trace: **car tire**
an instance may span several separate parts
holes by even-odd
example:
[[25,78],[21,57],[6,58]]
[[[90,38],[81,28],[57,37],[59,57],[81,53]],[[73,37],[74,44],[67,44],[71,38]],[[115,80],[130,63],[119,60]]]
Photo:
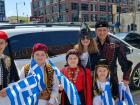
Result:
[[140,89],[140,64],[138,64],[134,69],[132,72],[131,76],[130,80],[131,78],[130,82],[131,80],[130,84],[130,87],[133,89]]

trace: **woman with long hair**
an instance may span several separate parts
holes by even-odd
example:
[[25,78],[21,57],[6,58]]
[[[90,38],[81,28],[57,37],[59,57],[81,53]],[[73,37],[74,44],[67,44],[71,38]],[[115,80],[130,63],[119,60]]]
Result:
[[97,45],[95,39],[93,37],[92,33],[90,29],[87,25],[88,24],[83,23],[81,28],[79,42],[78,44],[73,47],[80,52],[80,57],[81,63],[84,68],[88,67],[90,70],[91,71],[93,71],[96,64],[99,58],[99,55]]

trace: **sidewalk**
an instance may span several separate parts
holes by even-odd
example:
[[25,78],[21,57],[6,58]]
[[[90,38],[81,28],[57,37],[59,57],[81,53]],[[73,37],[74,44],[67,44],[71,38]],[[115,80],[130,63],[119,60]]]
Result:
[[140,105],[140,90],[139,90],[132,92],[133,98],[135,105]]

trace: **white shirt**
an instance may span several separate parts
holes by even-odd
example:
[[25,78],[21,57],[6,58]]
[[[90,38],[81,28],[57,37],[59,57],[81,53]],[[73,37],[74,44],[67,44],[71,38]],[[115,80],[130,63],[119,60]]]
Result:
[[89,53],[87,52],[86,52],[82,53],[82,55],[80,57],[81,63],[83,67],[87,67],[86,66],[88,62],[89,57]]
[[[93,105],[102,105],[102,102],[101,97],[102,96],[98,95],[94,97],[93,100]],[[103,89],[101,90],[105,90],[105,88],[106,82],[101,82],[97,80],[97,84],[98,88]],[[115,105],[114,99],[112,97],[113,103],[113,105]]]
[[[46,101],[48,100],[39,99],[39,101],[38,105],[48,105],[46,104],[50,103],[54,105],[58,105],[58,100],[57,99],[59,94],[58,91],[59,87],[58,89],[59,82],[54,72],[53,79],[53,83],[51,84],[53,84],[52,88],[52,92],[50,98],[50,100]],[[21,79],[25,78],[25,74],[24,67],[21,69],[20,76],[19,74],[20,79]],[[44,78],[44,69],[45,63],[42,67],[41,65],[41,69],[43,73],[43,80]]]

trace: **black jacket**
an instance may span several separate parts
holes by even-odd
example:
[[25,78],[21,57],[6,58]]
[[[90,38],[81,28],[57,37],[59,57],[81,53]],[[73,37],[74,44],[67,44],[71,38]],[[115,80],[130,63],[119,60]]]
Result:
[[98,53],[93,53],[89,54],[89,58],[87,64],[86,68],[87,67],[91,70],[89,71],[94,71],[95,67],[95,66],[97,63],[100,57],[99,58],[99,53],[97,52]]
[[123,44],[118,40],[117,40],[114,38],[110,36],[107,36],[105,43],[102,45],[97,37],[97,39],[96,39],[98,46],[101,59],[102,58],[108,59],[107,60],[109,64],[109,68],[111,72],[111,79],[110,79],[112,83],[113,92],[113,96],[117,96],[118,97],[117,93],[119,93],[118,90],[118,83],[117,68],[117,59],[121,67],[123,74],[123,79],[128,80],[129,80],[130,72],[131,72],[132,62],[127,59],[126,54],[125,48]]

